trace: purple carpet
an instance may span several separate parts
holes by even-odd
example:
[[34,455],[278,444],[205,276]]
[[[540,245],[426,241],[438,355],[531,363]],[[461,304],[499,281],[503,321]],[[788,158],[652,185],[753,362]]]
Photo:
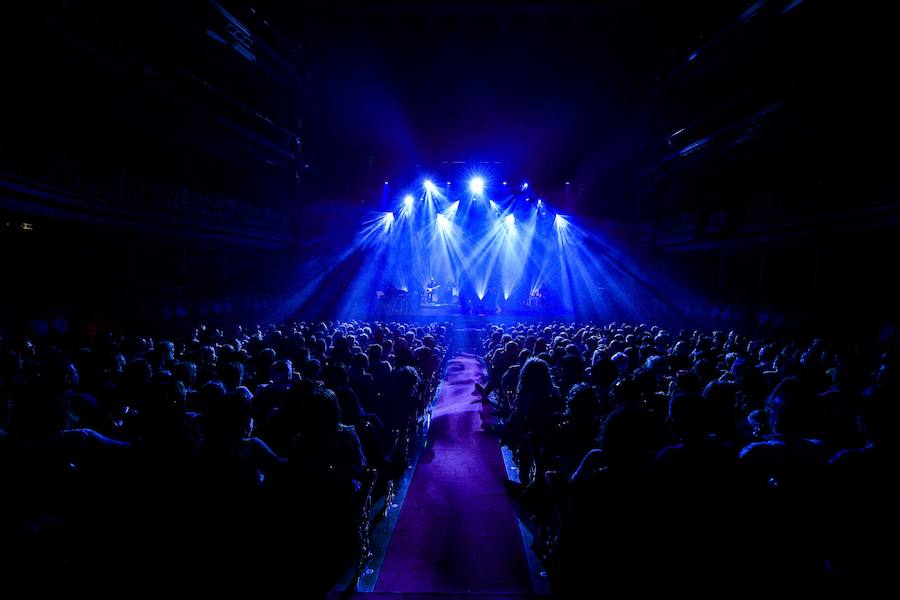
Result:
[[447,592],[528,593],[532,591],[527,563],[516,516],[504,489],[505,471],[497,438],[482,432],[481,404],[471,404],[474,382],[482,380],[482,372],[477,356],[462,354],[451,361],[433,414],[428,444],[419,461],[388,548],[384,564],[375,588],[375,592]]

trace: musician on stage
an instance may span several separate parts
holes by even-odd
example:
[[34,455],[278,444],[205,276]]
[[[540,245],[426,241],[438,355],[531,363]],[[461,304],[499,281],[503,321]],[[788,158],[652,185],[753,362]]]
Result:
[[435,292],[438,287],[440,287],[436,282],[433,276],[429,280],[427,286],[426,284],[425,301],[428,303],[436,303],[436,294]]
[[454,282],[452,278],[448,278],[443,292],[439,295],[444,303],[448,305],[454,304],[459,294],[459,290],[458,285]]

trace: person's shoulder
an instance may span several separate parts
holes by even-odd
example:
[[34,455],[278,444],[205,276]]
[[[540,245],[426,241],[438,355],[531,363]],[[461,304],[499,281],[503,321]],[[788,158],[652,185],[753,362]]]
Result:
[[570,477],[570,483],[578,483],[596,472],[605,469],[605,454],[602,449],[594,448],[587,452],[576,469]]
[[254,437],[247,437],[242,439],[243,444],[248,447],[259,447],[257,448],[268,447],[260,438]]
[[127,442],[114,439],[106,436],[92,429],[83,428],[71,429],[63,430],[62,434],[64,439],[68,443],[80,444],[89,443],[99,444],[105,447],[111,447],[126,448],[131,445]]
[[776,448],[784,447],[784,442],[776,439],[771,439],[751,443],[744,446],[738,454],[739,459],[744,460],[751,459],[757,455],[769,452]]
[[274,451],[261,439],[256,437],[251,437],[249,438],[244,438],[243,441],[244,447],[255,454],[275,455]]
[[829,461],[829,465],[834,468],[844,468],[856,464],[862,460],[867,456],[866,448],[851,448],[838,451]]
[[359,439],[355,426],[351,425],[339,424],[338,426],[337,433],[338,437],[346,442],[353,442]]
[[684,444],[679,443],[662,448],[657,455],[657,462],[665,463],[678,456],[684,452]]

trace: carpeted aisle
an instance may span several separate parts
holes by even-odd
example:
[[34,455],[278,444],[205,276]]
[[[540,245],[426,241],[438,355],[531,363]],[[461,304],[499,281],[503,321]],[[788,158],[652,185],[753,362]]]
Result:
[[471,403],[474,382],[482,380],[482,372],[477,356],[461,353],[449,363],[447,376],[433,413],[428,446],[419,461],[388,548],[385,560],[375,588],[376,592],[433,592],[531,593],[529,573],[517,520],[502,483],[506,476],[497,438],[482,432],[481,405]]

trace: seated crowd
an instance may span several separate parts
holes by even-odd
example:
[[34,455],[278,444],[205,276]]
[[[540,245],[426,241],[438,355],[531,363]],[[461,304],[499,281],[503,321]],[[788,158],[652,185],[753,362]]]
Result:
[[355,322],[299,323],[228,332],[203,326],[181,340],[99,334],[92,340],[0,340],[0,475],[4,499],[0,517],[0,559],[8,573],[74,580],[111,581],[119,577],[157,583],[188,580],[273,586],[285,581],[313,594],[326,592],[360,557],[360,507],[388,490],[406,467],[404,439],[424,412],[451,338],[450,326]]
[[882,580],[892,574],[900,523],[900,496],[892,476],[898,465],[898,355],[888,348],[866,354],[861,346],[834,344],[817,338],[807,342],[752,338],[732,332],[668,331],[655,326],[618,324],[604,326],[553,323],[487,327],[484,345],[490,377],[483,398],[494,405],[503,442],[513,450],[523,482],[511,491],[527,513],[537,532],[535,547],[545,564],[554,591],[566,595],[613,581],[636,588],[704,587],[722,583],[722,592],[768,587],[787,582],[805,585]]

